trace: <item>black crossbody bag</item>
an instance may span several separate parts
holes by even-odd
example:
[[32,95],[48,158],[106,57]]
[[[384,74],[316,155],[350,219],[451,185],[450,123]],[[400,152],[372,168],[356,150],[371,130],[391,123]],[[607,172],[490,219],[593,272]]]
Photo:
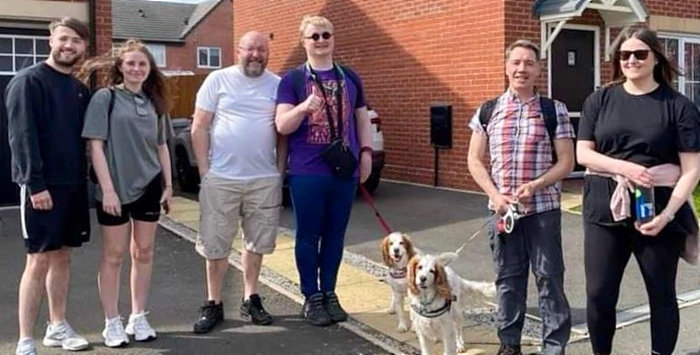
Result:
[[333,65],[334,69],[336,73],[338,81],[338,86],[335,93],[338,110],[338,124],[337,131],[333,121],[332,114],[325,90],[320,79],[309,65],[308,67],[312,77],[322,93],[331,136],[331,141],[328,147],[323,151],[322,156],[323,160],[330,166],[333,175],[344,178],[351,178],[354,174],[358,165],[357,159],[353,154],[351,150],[345,143],[343,139],[343,104],[342,84],[343,76],[336,64]]

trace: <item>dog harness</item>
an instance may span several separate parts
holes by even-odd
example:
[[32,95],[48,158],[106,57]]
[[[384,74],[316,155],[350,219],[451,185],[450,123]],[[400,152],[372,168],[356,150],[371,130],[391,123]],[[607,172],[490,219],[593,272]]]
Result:
[[430,318],[434,318],[442,315],[451,310],[452,299],[447,299],[444,305],[440,308],[436,310],[427,310],[426,305],[431,303],[435,300],[435,296],[431,301],[426,304],[420,303],[420,305],[414,304],[411,305],[412,309],[416,312],[423,317]]

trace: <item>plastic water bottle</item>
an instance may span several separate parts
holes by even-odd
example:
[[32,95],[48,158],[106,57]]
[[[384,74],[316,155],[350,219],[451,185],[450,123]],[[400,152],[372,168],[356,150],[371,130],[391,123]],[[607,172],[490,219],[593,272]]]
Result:
[[634,192],[635,196],[635,200],[636,220],[642,224],[651,221],[655,217],[655,213],[654,192],[653,187],[647,188],[640,186],[636,187]]

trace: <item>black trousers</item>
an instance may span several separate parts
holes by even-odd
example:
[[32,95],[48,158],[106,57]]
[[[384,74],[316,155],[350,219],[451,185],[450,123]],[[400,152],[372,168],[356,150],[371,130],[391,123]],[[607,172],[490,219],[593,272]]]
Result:
[[584,220],[585,250],[585,266],[587,301],[587,319],[591,342],[594,353],[607,354],[612,353],[612,344],[616,322],[616,308],[623,274],[631,255],[634,254],[641,270],[649,300],[652,354],[671,355],[676,345],[679,329],[679,313],[677,304],[675,287],[678,264],[685,237],[679,233],[671,232],[668,227],[655,237],[642,236],[631,226],[605,226],[592,223]]

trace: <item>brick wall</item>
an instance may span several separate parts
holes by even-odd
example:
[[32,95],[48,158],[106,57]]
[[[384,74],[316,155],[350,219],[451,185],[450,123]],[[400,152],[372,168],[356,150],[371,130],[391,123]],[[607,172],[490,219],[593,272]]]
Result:
[[[111,49],[112,43],[112,17],[111,12],[112,0],[96,0],[96,37],[97,49],[96,53],[101,54],[105,53]],[[85,3],[89,0],[47,0],[50,1],[76,2]]]
[[696,0],[645,0],[644,2],[647,9],[650,14],[695,19],[700,18],[700,2]]
[[[270,69],[280,74],[304,61],[304,53],[299,44],[298,25],[304,14],[320,14],[329,18],[336,26],[336,58],[357,70],[364,81],[368,100],[380,115],[383,123],[387,164],[384,177],[425,184],[433,183],[433,151],[429,143],[429,103],[441,101],[453,104],[453,149],[440,152],[440,186],[468,189],[478,189],[469,176],[466,165],[466,153],[470,133],[465,124],[482,101],[503,91],[506,86],[503,52],[509,43],[522,37],[540,43],[540,22],[532,14],[533,0],[421,0],[406,1],[400,0],[371,1],[355,0],[307,0],[302,7],[296,0],[236,0],[234,4],[234,36],[253,29],[272,33]],[[648,0],[644,3],[651,14],[700,18],[700,3],[695,0]],[[601,84],[607,82],[611,74],[610,63],[604,61],[604,33],[602,19],[596,11],[587,10],[582,18],[574,20],[573,24],[596,25],[600,27]],[[538,86],[547,92],[546,63]]]
[[231,66],[234,62],[234,57],[233,34],[231,30],[227,31],[223,29],[233,29],[233,7],[230,0],[223,1],[198,24],[185,38],[186,43],[182,45],[168,45],[166,48],[166,68],[170,70],[190,70],[198,74],[205,74],[210,72],[215,69],[205,69],[197,68],[198,60],[197,47],[217,47],[221,48],[221,59],[222,67]]
[[468,137],[467,122],[477,105],[483,100],[499,92],[504,88],[502,55],[504,18],[503,4],[494,4],[493,0],[369,1],[354,0],[305,1],[303,7],[293,0],[239,0],[234,2],[234,32],[237,36],[246,31],[254,29],[272,33],[270,69],[281,74],[290,68],[303,62],[305,54],[299,44],[298,27],[303,14],[320,14],[329,18],[336,26],[336,58],[355,69],[363,79],[368,100],[381,116],[384,133],[387,164],[384,177],[432,185],[434,155],[429,136],[429,107],[432,102],[450,102],[453,107],[453,149],[440,152],[440,186],[475,188],[467,177],[466,158]]

